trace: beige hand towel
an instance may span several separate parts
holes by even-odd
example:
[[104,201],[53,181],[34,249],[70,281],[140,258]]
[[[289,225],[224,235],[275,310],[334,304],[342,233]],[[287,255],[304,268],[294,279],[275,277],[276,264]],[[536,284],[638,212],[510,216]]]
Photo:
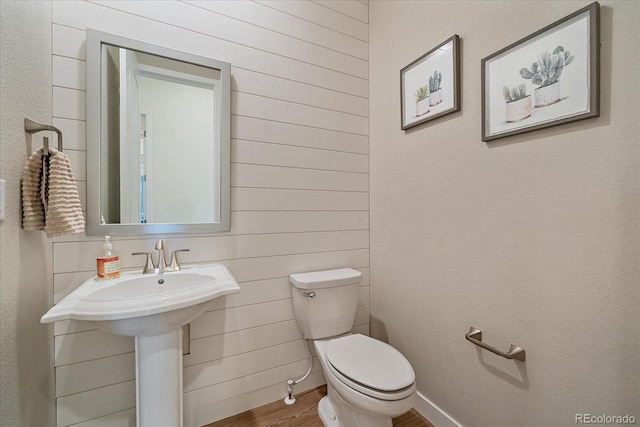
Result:
[[65,154],[53,148],[49,148],[49,155],[45,156],[42,148],[32,154],[25,166],[22,185],[23,207],[23,228],[27,230],[44,230],[48,237],[53,237],[83,232],[85,223],[75,180],[69,159]]
[[22,222],[24,230],[44,230],[45,222],[44,204],[42,198],[41,186],[43,178],[43,150],[42,148],[32,153],[23,171],[22,186],[22,202],[23,218]]

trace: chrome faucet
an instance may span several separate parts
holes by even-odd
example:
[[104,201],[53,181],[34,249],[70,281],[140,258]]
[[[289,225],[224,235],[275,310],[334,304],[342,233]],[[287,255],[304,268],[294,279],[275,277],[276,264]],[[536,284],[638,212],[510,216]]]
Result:
[[155,248],[158,252],[158,262],[156,266],[156,267],[160,269],[160,271],[165,271],[167,267],[165,254],[164,247],[164,240],[160,239],[158,240],[157,240],[155,244]]
[[142,274],[154,274],[167,272],[180,271],[181,269],[177,253],[189,251],[189,249],[181,249],[173,251],[171,255],[170,265],[167,265],[164,244],[164,240],[161,239],[156,241],[155,248],[158,252],[158,263],[154,262],[152,253],[148,252],[135,252],[131,255],[146,255],[146,262]]

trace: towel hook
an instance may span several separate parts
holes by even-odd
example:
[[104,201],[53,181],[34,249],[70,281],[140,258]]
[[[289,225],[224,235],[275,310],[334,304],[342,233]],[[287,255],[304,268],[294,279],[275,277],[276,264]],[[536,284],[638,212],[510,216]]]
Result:
[[62,132],[57,128],[51,125],[47,125],[36,122],[26,117],[24,120],[25,133],[26,132],[30,134],[36,133],[42,131],[53,131],[57,133],[58,137],[58,150],[62,152],[63,150],[63,145]]

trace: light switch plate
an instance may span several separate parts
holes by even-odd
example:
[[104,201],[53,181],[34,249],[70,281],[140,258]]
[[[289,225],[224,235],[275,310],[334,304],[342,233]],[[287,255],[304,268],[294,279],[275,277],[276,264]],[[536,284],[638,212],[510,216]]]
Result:
[[6,195],[5,186],[5,180],[1,179],[0,180],[0,221],[5,220],[5,193]]

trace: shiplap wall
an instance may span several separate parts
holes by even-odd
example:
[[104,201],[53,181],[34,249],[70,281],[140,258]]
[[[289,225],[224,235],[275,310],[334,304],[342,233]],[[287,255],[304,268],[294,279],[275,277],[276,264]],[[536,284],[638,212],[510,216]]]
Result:
[[[301,376],[308,367],[308,351],[294,320],[288,277],[290,273],[351,266],[364,272],[355,331],[369,333],[369,195],[368,6],[366,1],[52,1],[53,65],[53,122],[64,131],[65,151],[72,161],[83,203],[86,199],[86,130],[85,40],[88,27],[231,62],[232,68],[232,232],[206,236],[130,236],[113,238],[124,269],[142,268],[142,259],[129,253],[152,249],[155,238],[166,238],[170,249],[191,248],[183,257],[184,263],[221,262],[229,268],[240,283],[242,293],[217,300],[212,308],[191,324],[191,354],[184,357],[184,402],[186,426],[199,426],[284,397],[287,379]],[[59,322],[54,327],[57,413],[57,426],[135,426],[134,339],[104,333],[83,322]],[[56,303],[94,273],[96,254],[100,252],[101,239],[79,236],[54,239],[54,294]],[[297,392],[325,383],[318,362],[311,377],[296,387]]]

